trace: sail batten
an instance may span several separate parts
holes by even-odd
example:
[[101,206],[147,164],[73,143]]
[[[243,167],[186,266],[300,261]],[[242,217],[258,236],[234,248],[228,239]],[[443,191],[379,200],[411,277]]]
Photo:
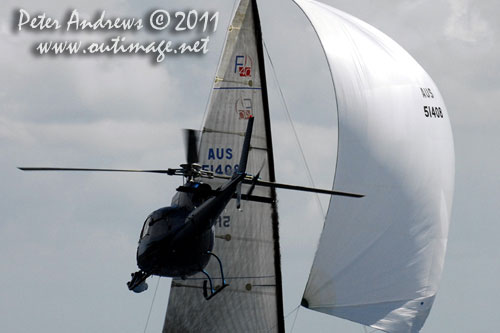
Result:
[[445,254],[454,183],[454,148],[448,113],[438,89],[433,81],[414,59],[395,42],[376,29],[358,19],[324,4],[311,0],[295,0],[311,22],[320,40],[328,62],[334,86],[338,118],[338,152],[334,187],[365,194],[364,198],[357,200],[332,196],[316,254],[304,295],[304,304],[312,309],[389,332],[418,332],[427,318],[437,292]]

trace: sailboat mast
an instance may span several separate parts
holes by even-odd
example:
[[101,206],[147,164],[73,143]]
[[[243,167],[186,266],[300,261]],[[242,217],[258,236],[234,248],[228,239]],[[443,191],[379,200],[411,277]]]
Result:
[[[269,178],[272,183],[276,181],[273,149],[268,96],[263,45],[262,33],[259,13],[256,0],[252,0],[257,47],[259,70],[261,78],[262,95],[265,127],[267,146],[267,158],[269,166]],[[278,330],[280,332],[285,332],[283,298],[281,263],[280,244],[279,227],[279,219],[277,207],[276,192],[276,188],[271,188],[272,210],[272,223],[274,247],[274,259],[276,279],[276,287]]]

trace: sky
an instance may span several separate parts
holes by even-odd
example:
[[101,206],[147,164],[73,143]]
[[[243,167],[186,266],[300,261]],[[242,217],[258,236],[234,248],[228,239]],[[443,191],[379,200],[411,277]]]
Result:
[[[16,166],[65,166],[155,169],[173,167],[184,161],[181,128],[200,128],[234,1],[215,0],[210,3],[198,0],[159,1],[75,0],[70,5],[55,1],[5,0],[0,5],[0,237],[1,267],[0,332],[129,332],[160,332],[168,299],[169,279],[162,278],[153,304],[157,278],[151,279],[149,291],[138,295],[129,292],[125,284],[136,267],[135,252],[141,226],[149,212],[169,204],[180,179],[148,174],[22,173]],[[353,15],[380,29],[404,47],[431,74],[446,102],[454,134],[456,161],[455,193],[446,260],[438,296],[422,332],[492,332],[500,325],[496,309],[500,288],[497,282],[500,274],[498,239],[498,200],[500,192],[499,147],[500,116],[496,106],[500,98],[500,43],[499,2],[491,0],[468,0],[371,1],[324,0],[328,4]],[[264,40],[316,186],[328,188],[332,182],[336,133],[331,80],[319,42],[303,14],[290,0],[259,1]],[[120,33],[15,30],[15,15],[21,8],[33,15],[44,13],[61,21],[72,8],[88,18],[105,9],[110,16],[141,17],[158,8],[172,12],[190,10],[219,12],[218,29],[210,34],[207,54],[169,56],[159,64],[151,56],[35,56],[31,50],[36,43],[49,40],[103,41]],[[288,332],[364,332],[362,326],[303,309],[294,312],[302,295],[328,201],[306,194],[292,194],[279,191],[286,323]],[[277,181],[310,185],[302,158],[283,105],[269,62],[267,63]],[[188,41],[207,35],[197,32],[185,33],[168,31],[127,33],[127,38],[145,40],[161,38]]]

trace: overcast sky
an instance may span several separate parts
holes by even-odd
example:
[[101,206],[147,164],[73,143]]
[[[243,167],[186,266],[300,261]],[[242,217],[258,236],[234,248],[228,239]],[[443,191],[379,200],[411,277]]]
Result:
[[[71,6],[55,1],[3,1],[0,5],[0,243],[1,263],[0,332],[143,332],[158,278],[150,279],[150,290],[139,295],[128,292],[125,283],[136,269],[135,254],[139,231],[146,216],[153,210],[168,205],[179,180],[156,175],[21,173],[16,165],[35,165],[132,168],[172,168],[184,161],[181,128],[200,128],[234,1],[178,1],[74,0]],[[456,156],[456,187],[447,256],[440,290],[423,332],[494,332],[500,325],[497,307],[500,286],[498,202],[500,185],[499,144],[500,54],[500,4],[493,0],[378,0],[327,0],[323,1],[368,22],[392,37],[416,58],[438,85],[447,105],[453,127]],[[155,65],[150,56],[35,57],[30,50],[36,42],[51,40],[103,41],[120,33],[13,32],[14,14],[20,7],[34,15],[42,12],[61,21],[73,7],[89,18],[104,8],[110,16],[143,17],[153,9],[219,11],[218,30],[210,35],[207,55],[177,55]],[[264,37],[316,185],[329,188],[333,178],[331,171],[336,148],[330,146],[336,135],[332,85],[318,40],[301,11],[290,0],[259,1]],[[314,196],[279,192],[286,315],[299,304],[321,227],[321,211]],[[309,185],[306,172],[278,93],[277,86],[267,64],[278,181]],[[301,308],[293,332],[365,332],[361,326]],[[160,332],[168,299],[169,279],[161,279],[147,332]],[[155,34],[149,31],[126,36],[140,40],[200,38],[205,35],[198,32],[190,35],[165,31]],[[285,321],[290,332],[295,316],[293,312]],[[301,209],[296,209],[296,202],[305,202]],[[325,211],[327,199],[321,199]]]

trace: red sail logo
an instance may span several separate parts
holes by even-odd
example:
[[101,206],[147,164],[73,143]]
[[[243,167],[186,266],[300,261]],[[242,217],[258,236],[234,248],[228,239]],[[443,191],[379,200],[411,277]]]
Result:
[[253,116],[253,106],[252,99],[248,98],[242,98],[238,99],[235,105],[235,110],[238,115],[239,115],[239,119],[248,119]]
[[250,56],[242,55],[237,55],[235,58],[235,64],[234,73],[238,73],[240,77],[251,77],[252,75],[252,71],[253,61]]

